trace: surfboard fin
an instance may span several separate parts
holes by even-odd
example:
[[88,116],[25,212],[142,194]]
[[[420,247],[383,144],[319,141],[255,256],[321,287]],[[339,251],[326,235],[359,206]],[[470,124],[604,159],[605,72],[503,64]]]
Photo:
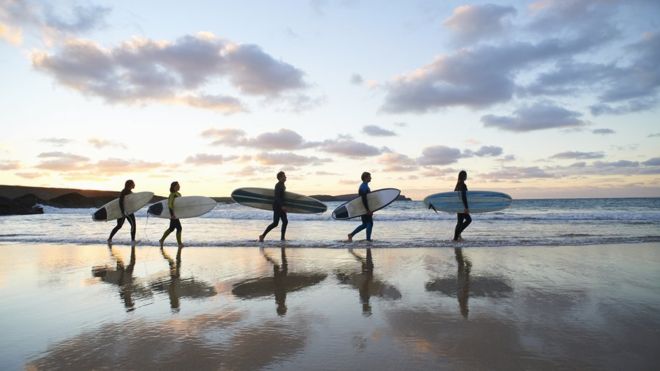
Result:
[[431,209],[437,214],[438,212],[436,208],[431,204],[429,204],[429,209]]

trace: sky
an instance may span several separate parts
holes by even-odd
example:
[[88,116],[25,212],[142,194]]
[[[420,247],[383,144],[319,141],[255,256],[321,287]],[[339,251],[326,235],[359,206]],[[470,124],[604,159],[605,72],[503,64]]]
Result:
[[655,0],[405,1],[320,0],[298,1],[70,1],[0,0],[0,184],[114,190],[122,190],[125,179],[134,179],[136,190],[166,195],[171,181],[180,181],[182,195],[226,196],[238,187],[273,187],[278,170],[287,172],[287,190],[305,194],[341,194],[357,192],[362,171],[372,172],[371,189],[397,187],[407,196],[420,200],[428,194],[453,190],[459,170],[468,171],[468,189],[503,191],[517,198],[625,197],[660,197],[660,2]]

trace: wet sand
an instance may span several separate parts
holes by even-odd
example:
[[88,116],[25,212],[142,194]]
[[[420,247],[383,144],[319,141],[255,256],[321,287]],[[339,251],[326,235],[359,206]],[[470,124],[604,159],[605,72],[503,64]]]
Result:
[[658,368],[660,340],[660,244],[540,247],[367,249],[365,243],[354,244],[355,249],[263,248],[167,248],[116,246],[111,249],[101,245],[21,245],[0,243],[0,329],[0,369],[27,369],[307,369],[486,369],[587,369],[638,370]]

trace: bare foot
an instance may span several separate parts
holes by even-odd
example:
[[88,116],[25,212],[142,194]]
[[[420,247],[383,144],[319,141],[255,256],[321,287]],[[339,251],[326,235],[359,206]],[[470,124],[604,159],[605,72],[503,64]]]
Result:
[[258,240],[259,242],[263,242],[264,240],[264,235],[259,235]]
[[353,241],[352,239],[352,235],[350,234],[348,234],[347,237],[347,242],[351,242]]

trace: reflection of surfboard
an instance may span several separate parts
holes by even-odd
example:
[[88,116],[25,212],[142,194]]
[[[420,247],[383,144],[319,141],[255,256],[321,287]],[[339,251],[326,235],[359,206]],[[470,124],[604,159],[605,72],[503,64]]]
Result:
[[[274,201],[274,190],[266,188],[238,188],[232,192],[231,197],[234,201],[242,205],[265,210],[272,210],[272,205]],[[322,213],[327,210],[327,206],[323,203],[313,198],[299,194],[289,192],[285,192],[285,200],[284,205],[289,213],[301,213],[305,214],[314,213]]]
[[[153,197],[154,193],[150,192],[139,192],[135,193],[132,193],[124,197],[124,208],[127,215],[133,214],[147,204]],[[123,216],[120,209],[119,202],[119,198],[117,198],[104,205],[93,213],[92,218],[95,221],[107,221],[121,218]]]
[[[177,219],[197,217],[205,214],[212,210],[217,205],[216,201],[208,197],[200,196],[184,196],[180,197],[177,197],[174,202],[174,212]],[[163,200],[150,206],[147,212],[151,215],[162,218],[170,218],[170,212],[167,204],[168,200]]]
[[[512,201],[511,196],[500,192],[482,191],[467,191],[467,199],[470,213],[481,213],[501,210],[510,206]],[[446,192],[429,195],[423,200],[427,208],[434,208],[437,210],[452,213],[463,213],[464,207],[461,197],[461,192],[457,191],[453,192]]]
[[[377,211],[387,206],[398,198],[400,194],[400,190],[392,188],[387,188],[374,191],[367,194],[367,201],[370,211]],[[367,211],[362,202],[361,197],[357,197],[339,206],[333,211],[332,216],[335,219],[348,219],[368,214]]]

